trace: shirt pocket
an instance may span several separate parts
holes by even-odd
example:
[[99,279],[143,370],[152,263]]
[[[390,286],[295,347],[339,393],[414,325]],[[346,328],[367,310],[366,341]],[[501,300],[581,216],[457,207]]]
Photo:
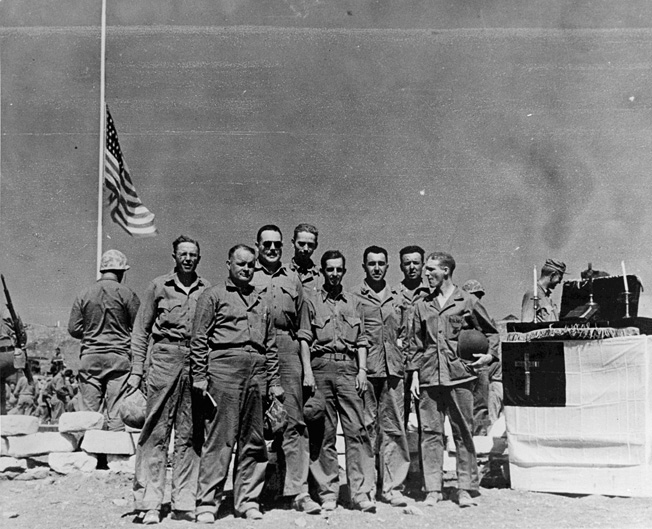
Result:
[[361,326],[361,320],[359,317],[348,315],[342,315],[342,330],[343,336],[346,342],[350,345],[354,347],[357,343],[360,334]]
[[325,318],[315,318],[313,323],[314,331],[314,342],[325,343],[332,341],[333,337],[332,322],[330,316]]
[[298,327],[298,323],[297,302],[299,295],[298,291],[294,287],[284,285],[280,287],[283,294],[282,299],[282,310],[286,318],[288,324],[295,329]]
[[265,339],[267,328],[267,312],[249,311],[247,313],[247,318],[251,340],[263,348],[265,347]]

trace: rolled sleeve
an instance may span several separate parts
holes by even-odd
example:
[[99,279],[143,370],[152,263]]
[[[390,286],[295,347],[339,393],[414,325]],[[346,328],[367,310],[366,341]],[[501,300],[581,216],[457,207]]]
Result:
[[309,300],[304,300],[301,309],[299,328],[297,332],[297,338],[306,342],[311,345],[315,337],[312,330],[312,323],[314,316],[314,308]]

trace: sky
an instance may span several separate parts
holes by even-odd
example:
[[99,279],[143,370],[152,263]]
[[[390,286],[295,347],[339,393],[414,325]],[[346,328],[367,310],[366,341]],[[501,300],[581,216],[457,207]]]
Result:
[[[409,244],[451,252],[458,262],[454,280],[480,279],[487,291],[486,304],[495,319],[519,313],[522,294],[531,283],[532,269],[551,257],[566,261],[570,280],[588,266],[618,274],[622,262],[647,285],[652,277],[647,248],[652,216],[647,204],[650,189],[652,102],[650,90],[652,5],[642,1],[604,2],[433,1],[399,2],[298,0],[185,2],[111,1],[107,12],[106,97],[136,187],[145,205],[156,214],[157,238],[131,239],[104,214],[103,247],[122,250],[132,264],[126,282],[140,295],[151,279],[172,269],[171,241],[182,233],[198,238],[203,251],[199,272],[214,283],[225,279],[227,249],[237,243],[253,243],[259,226],[274,222],[284,230],[287,262],[293,226],[308,221],[320,229],[318,256],[327,249],[340,248],[347,257],[346,287],[362,281],[362,251],[373,243],[390,250],[389,283],[399,282],[398,249]],[[0,2],[0,267],[25,322],[65,326],[75,294],[95,280],[100,92],[100,3],[59,2],[54,13],[50,2]],[[643,293],[640,314],[649,316],[650,298]]]

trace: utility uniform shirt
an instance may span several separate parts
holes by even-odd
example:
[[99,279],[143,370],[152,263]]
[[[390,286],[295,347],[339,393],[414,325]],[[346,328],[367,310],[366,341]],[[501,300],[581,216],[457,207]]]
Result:
[[312,266],[307,268],[303,268],[296,264],[293,258],[290,264],[290,270],[296,272],[302,284],[304,293],[304,297],[308,297],[313,296],[320,292],[322,284],[321,281],[321,275],[316,265],[312,264]]
[[128,287],[112,279],[99,279],[95,284],[82,291],[72,306],[68,327],[69,334],[73,337],[82,340],[80,355],[95,353],[117,353],[129,357],[130,353],[130,336],[140,303],[136,294]]
[[299,338],[311,344],[311,356],[319,356],[329,353],[344,354],[354,358],[359,347],[368,347],[368,342],[364,334],[364,320],[357,298],[352,294],[342,290],[335,298],[329,296],[327,291],[323,289],[317,295],[305,301],[302,310],[301,324],[298,334]]
[[467,382],[476,378],[475,373],[468,363],[458,356],[457,344],[460,332],[464,329],[477,329],[485,334],[489,342],[489,351],[495,358],[499,358],[499,334],[481,303],[474,301],[470,295],[456,286],[442,308],[437,299],[437,291],[431,293],[423,299],[417,301],[414,309],[413,324],[414,328],[413,339],[413,353],[407,369],[418,369],[420,386],[451,386]]
[[397,297],[402,313],[402,318],[403,324],[400,328],[397,337],[404,354],[406,365],[410,356],[410,348],[412,331],[414,307],[417,301],[425,297],[430,293],[430,289],[427,283],[422,281],[414,290],[407,289],[403,281],[392,288],[392,294]]
[[205,289],[211,286],[209,282],[197,275],[195,282],[186,289],[179,280],[176,272],[172,271],[151,281],[146,290],[136,320],[131,342],[132,362],[132,373],[142,375],[149,342],[150,334],[154,342],[167,341],[172,343],[190,341],[193,319],[198,298]]
[[[536,322],[547,322],[559,320],[558,310],[556,305],[552,300],[552,291],[544,288],[538,283],[538,308]],[[534,309],[533,290],[529,289],[525,294],[522,301],[521,318],[522,322],[534,322]]]
[[363,316],[365,335],[369,344],[367,355],[368,378],[384,378],[388,376],[404,377],[405,365],[404,350],[398,345],[398,336],[402,334],[403,312],[399,297],[394,291],[386,286],[386,297],[382,300],[368,285],[365,281],[352,292],[357,296]]
[[251,284],[261,290],[264,302],[270,312],[275,328],[289,333],[295,337],[299,326],[299,322],[303,300],[303,289],[298,274],[282,265],[276,272],[271,273],[261,265],[257,263]]
[[266,369],[269,387],[280,385],[276,339],[273,321],[263,299],[263,293],[249,284],[239,289],[229,277],[224,284],[207,288],[198,299],[193,322],[190,346],[191,371],[194,381],[207,381],[209,359],[219,359],[220,351],[239,349],[250,350],[266,356]]
[[16,343],[13,322],[9,310],[3,305],[0,309],[0,352],[6,352],[13,351]]

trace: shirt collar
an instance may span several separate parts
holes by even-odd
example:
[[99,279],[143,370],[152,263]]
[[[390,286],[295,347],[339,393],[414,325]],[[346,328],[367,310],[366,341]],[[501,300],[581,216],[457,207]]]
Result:
[[318,275],[319,273],[315,264],[311,260],[309,267],[302,267],[297,264],[293,257],[290,264],[290,268],[294,271],[299,272],[303,274]]
[[230,277],[225,280],[225,284],[227,291],[235,291],[243,293],[244,295],[248,295],[252,293],[256,288],[250,283],[240,288],[234,283]]
[[175,269],[174,269],[165,275],[164,283],[169,286],[177,285],[179,288],[188,289],[188,291],[191,291],[197,287],[205,284],[203,279],[198,275],[196,273],[196,279],[192,284],[187,287],[183,286],[177,274]]
[[[343,288],[342,288],[337,296],[334,298],[331,297],[331,299],[348,301],[347,296],[347,294]],[[329,296],[329,292],[323,287],[322,286],[321,291],[322,301],[325,301]]]
[[272,276],[283,275],[287,275],[287,271],[286,266],[282,264],[276,272],[271,272],[266,268],[257,260],[255,264],[255,271],[257,272],[259,271],[267,275]]

